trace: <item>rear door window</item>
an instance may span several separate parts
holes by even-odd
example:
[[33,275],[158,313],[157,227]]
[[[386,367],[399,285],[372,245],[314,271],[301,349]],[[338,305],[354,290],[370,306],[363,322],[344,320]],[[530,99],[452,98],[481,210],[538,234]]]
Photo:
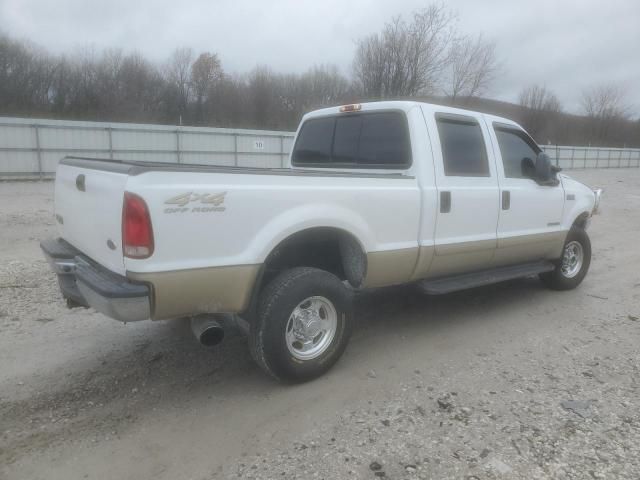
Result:
[[487,153],[480,124],[472,117],[453,115],[437,115],[437,124],[442,151],[445,175],[450,176],[475,177],[490,177]]
[[411,149],[406,117],[402,112],[382,112],[350,114],[308,120],[302,126],[292,154],[292,165],[322,167],[365,168],[407,168],[411,163]]

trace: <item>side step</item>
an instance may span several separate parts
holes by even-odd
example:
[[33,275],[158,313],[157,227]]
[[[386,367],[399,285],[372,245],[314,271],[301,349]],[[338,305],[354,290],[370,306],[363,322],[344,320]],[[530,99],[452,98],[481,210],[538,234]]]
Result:
[[530,263],[504,267],[432,280],[424,280],[418,283],[425,293],[432,295],[439,295],[467,289],[496,283],[546,272],[554,271],[555,267],[554,264],[548,261]]

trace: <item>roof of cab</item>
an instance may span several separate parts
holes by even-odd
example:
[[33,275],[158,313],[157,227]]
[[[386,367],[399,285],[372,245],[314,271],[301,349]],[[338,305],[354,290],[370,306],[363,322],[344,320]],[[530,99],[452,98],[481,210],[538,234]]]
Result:
[[[359,104],[362,107],[358,111],[362,112],[380,110],[401,110],[407,112],[414,107],[422,107],[427,111],[435,113],[444,113],[464,115],[475,114],[479,114],[484,115],[487,120],[493,122],[498,122],[515,126],[521,128],[517,123],[509,119],[481,112],[451,107],[424,102],[410,101],[379,101],[377,102],[367,102]],[[317,110],[310,112],[303,116],[303,121],[310,118],[340,114],[341,105]]]

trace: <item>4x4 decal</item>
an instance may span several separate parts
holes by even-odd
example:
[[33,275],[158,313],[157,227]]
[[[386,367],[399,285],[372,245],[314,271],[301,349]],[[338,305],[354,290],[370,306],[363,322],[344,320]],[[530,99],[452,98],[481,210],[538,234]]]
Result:
[[[164,213],[208,212],[221,212],[226,210],[224,203],[227,192],[215,193],[201,193],[187,192],[168,199],[164,202],[167,205],[178,205],[174,207],[165,208]],[[203,206],[187,206],[193,203],[199,203]]]

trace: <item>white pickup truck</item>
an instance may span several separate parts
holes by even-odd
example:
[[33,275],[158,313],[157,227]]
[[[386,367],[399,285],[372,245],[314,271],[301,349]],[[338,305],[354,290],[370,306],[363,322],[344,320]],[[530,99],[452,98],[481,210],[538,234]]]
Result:
[[204,344],[214,344],[224,336],[220,318],[241,318],[254,358],[265,371],[284,381],[304,381],[318,376],[331,367],[344,351],[351,332],[353,291],[413,282],[431,295],[537,274],[548,287],[561,290],[575,288],[584,278],[590,265],[591,247],[586,228],[600,201],[600,190],[594,190],[560,173],[526,132],[514,122],[485,114],[416,102],[381,102],[322,109],[303,116],[287,168],[260,169],[69,158],[61,160],[56,176],[55,211],[60,237],[43,241],[41,245],[59,279],[61,289],[70,306],[90,306],[108,316],[126,322],[148,319],[191,318],[193,330]]

